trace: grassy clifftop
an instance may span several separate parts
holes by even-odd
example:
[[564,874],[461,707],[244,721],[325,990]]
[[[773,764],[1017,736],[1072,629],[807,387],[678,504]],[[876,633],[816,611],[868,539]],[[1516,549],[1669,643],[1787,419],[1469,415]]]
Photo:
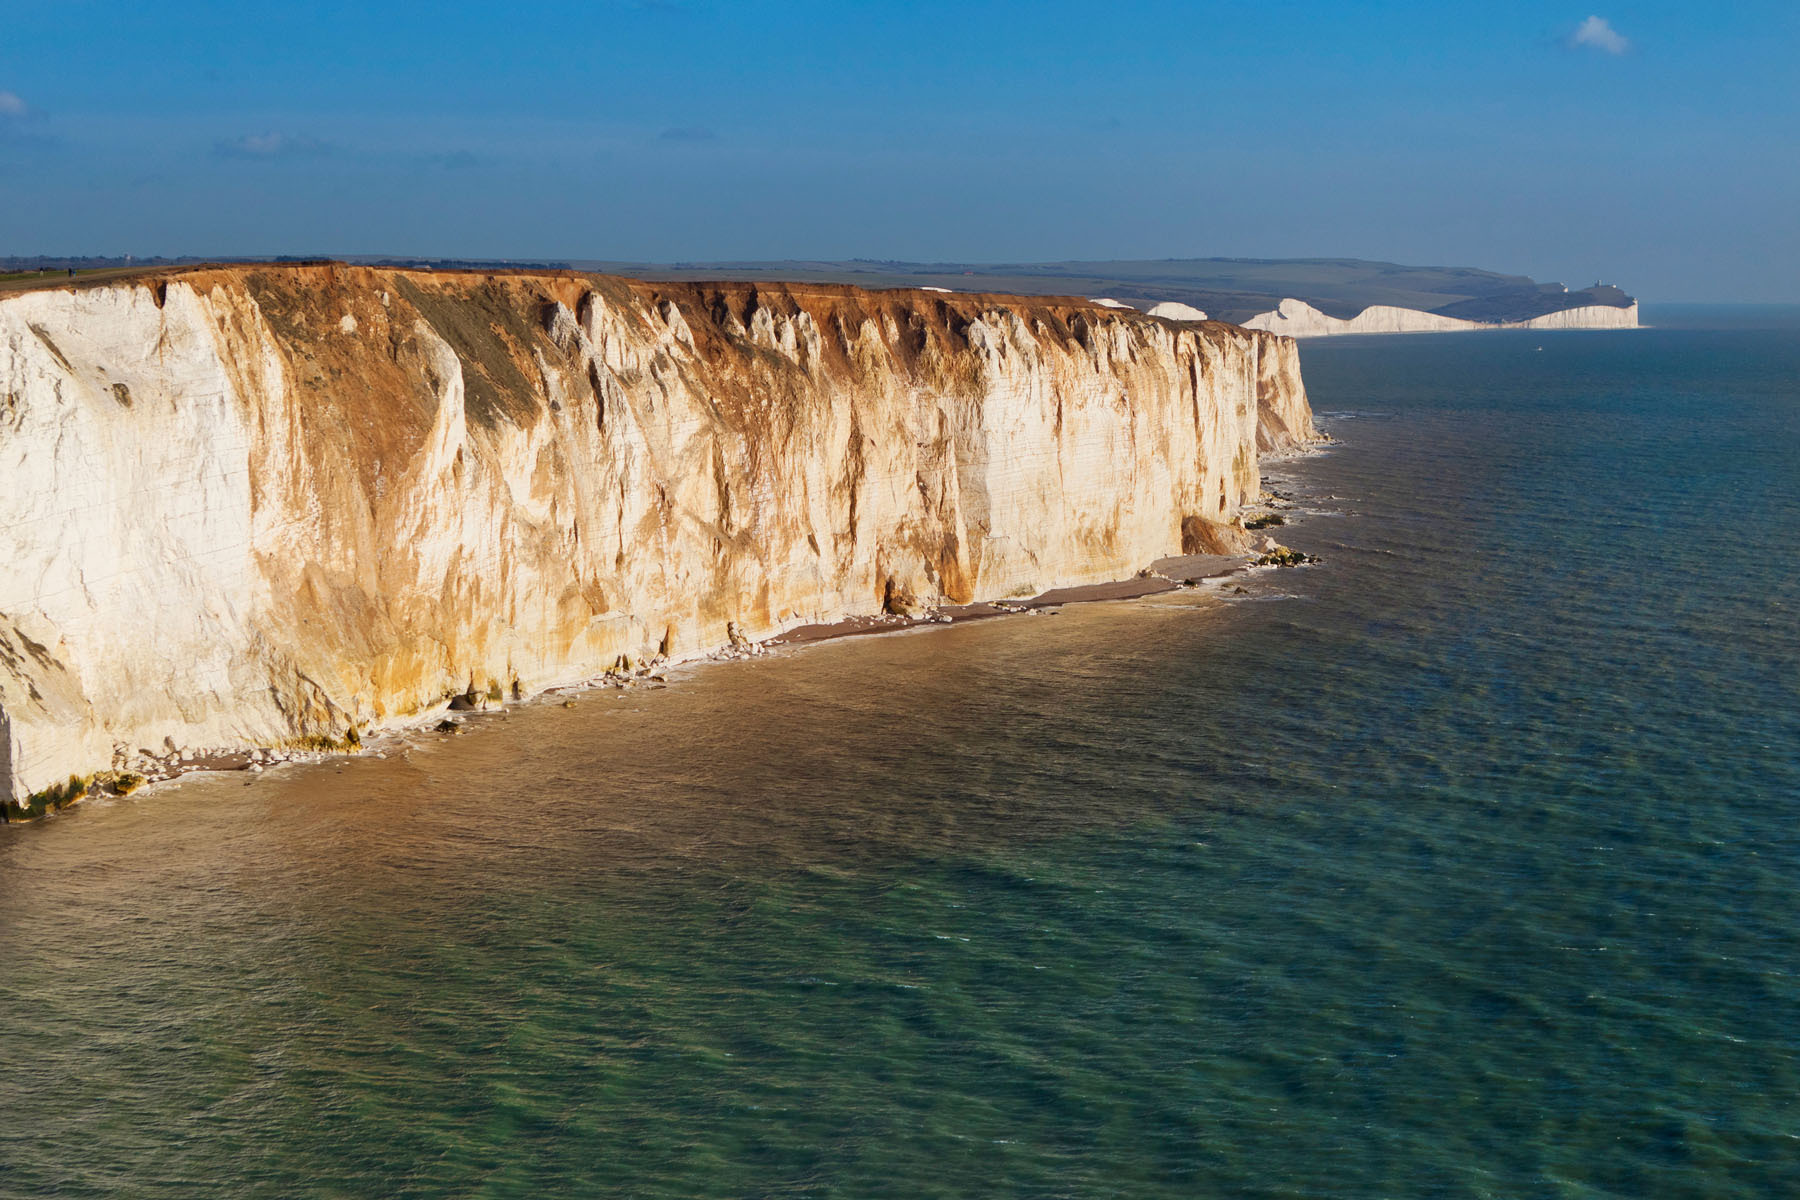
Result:
[[[1282,298],[1301,299],[1331,317],[1350,318],[1371,305],[1387,305],[1473,321],[1521,321],[1583,306],[1628,307],[1634,299],[1615,286],[1600,284],[1581,289],[1473,268],[1418,266],[1350,259],[1173,259],[997,264],[787,260],[771,261],[652,263],[590,260],[531,262],[389,259],[361,255],[345,262],[433,269],[537,269],[594,271],[655,281],[839,283],[874,289],[930,287],[962,292],[1116,298],[1143,308],[1164,300],[1188,304],[1219,319],[1238,323],[1277,307]],[[79,280],[96,282],[133,273],[122,260],[94,259],[0,259],[0,292],[69,282],[66,267],[78,268]],[[188,265],[198,260],[149,260],[137,268]]]

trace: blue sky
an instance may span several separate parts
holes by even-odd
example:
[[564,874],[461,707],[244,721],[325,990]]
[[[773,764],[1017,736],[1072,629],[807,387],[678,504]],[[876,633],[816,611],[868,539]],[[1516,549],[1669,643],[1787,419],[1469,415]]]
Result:
[[603,0],[566,5],[190,3],[0,0],[0,253],[214,254],[377,253],[464,257],[676,259],[839,257],[1024,261],[1072,258],[1327,255],[1480,266],[1582,284],[1604,278],[1649,299],[1800,301],[1800,4],[1448,3],[854,3]]

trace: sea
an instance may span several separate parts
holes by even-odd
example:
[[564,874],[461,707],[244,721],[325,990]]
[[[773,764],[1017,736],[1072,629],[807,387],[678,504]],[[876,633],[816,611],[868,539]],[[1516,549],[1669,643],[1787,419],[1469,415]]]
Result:
[[1267,466],[1269,486],[1292,501],[1279,539],[1321,561],[1143,599],[840,641],[678,672],[670,685],[524,706],[373,754],[264,773],[205,775],[0,830],[0,1197],[1796,1197],[1800,1174],[1800,310],[1647,310],[1648,330],[1352,338],[1304,343],[1303,372],[1329,448]]

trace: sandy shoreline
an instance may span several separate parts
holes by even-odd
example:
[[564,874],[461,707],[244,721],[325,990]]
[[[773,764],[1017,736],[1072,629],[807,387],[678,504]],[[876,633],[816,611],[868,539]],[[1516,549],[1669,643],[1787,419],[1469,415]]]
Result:
[[852,617],[835,622],[801,625],[764,641],[761,646],[801,645],[846,637],[893,632],[925,626],[959,623],[1055,608],[1066,604],[1142,598],[1241,572],[1249,566],[1242,557],[1231,555],[1193,555],[1162,558],[1134,578],[1054,589],[1026,599],[990,601],[937,608],[917,617],[886,614]]

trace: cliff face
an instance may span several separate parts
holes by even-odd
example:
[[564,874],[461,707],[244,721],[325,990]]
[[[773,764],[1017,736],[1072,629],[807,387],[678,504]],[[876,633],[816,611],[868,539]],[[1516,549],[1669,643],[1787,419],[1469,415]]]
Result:
[[1563,310],[1522,321],[1490,322],[1467,320],[1424,311],[1380,305],[1370,306],[1350,319],[1331,317],[1299,299],[1284,299],[1276,310],[1255,316],[1244,323],[1245,327],[1297,337],[1313,337],[1349,334],[1419,332],[1455,332],[1501,329],[1581,329],[1638,328],[1638,304],[1621,307],[1593,305]]
[[1162,554],[1229,539],[1238,506],[1259,493],[1258,454],[1314,435],[1292,341],[1223,325],[1181,325],[1079,303],[822,286],[652,285],[605,277],[437,274],[324,266],[196,271],[142,284],[25,293],[0,301],[0,565],[0,798],[21,799],[62,779],[182,747],[268,745],[416,719],[467,690],[519,696],[606,670],[620,655],[690,657],[725,643],[729,621],[756,638],[796,624],[875,612],[895,593],[958,602],[1128,576]]

